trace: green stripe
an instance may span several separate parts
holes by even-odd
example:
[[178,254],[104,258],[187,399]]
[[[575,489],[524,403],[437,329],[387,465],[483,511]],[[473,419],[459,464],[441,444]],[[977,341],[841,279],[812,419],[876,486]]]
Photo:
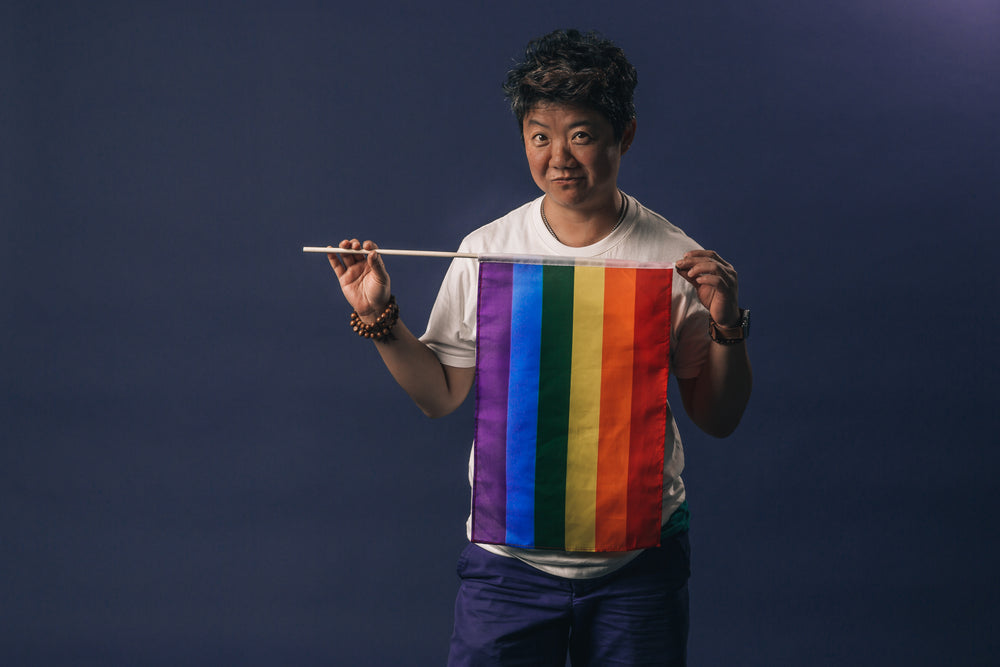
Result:
[[564,548],[567,447],[572,349],[574,266],[544,265],[543,270],[543,288],[538,421],[536,456],[535,506],[535,544],[540,548]]

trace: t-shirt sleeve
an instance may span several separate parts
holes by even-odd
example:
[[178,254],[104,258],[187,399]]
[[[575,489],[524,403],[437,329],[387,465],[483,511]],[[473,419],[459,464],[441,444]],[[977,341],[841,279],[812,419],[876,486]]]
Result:
[[697,377],[707,358],[710,343],[709,330],[709,314],[698,298],[693,286],[675,271],[673,279],[671,354],[671,371],[677,378],[686,379]]
[[441,285],[430,315],[426,330],[420,338],[436,355],[443,364],[454,367],[465,368],[474,367],[476,360],[476,315],[478,272],[478,263],[475,259],[455,258],[452,262]]

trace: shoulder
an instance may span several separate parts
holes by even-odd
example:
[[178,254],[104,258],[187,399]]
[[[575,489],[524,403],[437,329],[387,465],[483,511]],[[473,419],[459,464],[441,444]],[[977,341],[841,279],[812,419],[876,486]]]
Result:
[[701,249],[701,245],[691,238],[680,228],[658,213],[646,207],[633,197],[632,200],[636,207],[635,220],[629,231],[626,243],[633,249],[644,254],[652,254],[660,261],[675,261],[688,251]]
[[505,215],[475,230],[466,236],[460,245],[460,251],[465,252],[487,253],[494,252],[514,252],[516,246],[523,244],[531,227],[531,217],[537,210],[540,198],[528,202],[514,209]]
[[[471,232],[463,239],[458,248],[459,252],[483,255],[511,253],[529,253],[530,243],[526,240],[531,238],[534,233],[531,228],[531,215],[537,215],[539,198],[521,205],[503,216]],[[474,287],[478,282],[478,261],[461,258],[457,258],[452,261],[443,283],[443,290],[458,290],[467,295],[475,295]]]

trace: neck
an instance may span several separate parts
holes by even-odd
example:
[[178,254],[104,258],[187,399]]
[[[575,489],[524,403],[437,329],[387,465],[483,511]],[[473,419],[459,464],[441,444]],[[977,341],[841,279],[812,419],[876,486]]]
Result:
[[564,245],[571,247],[582,247],[594,244],[611,234],[621,223],[626,213],[627,201],[622,193],[616,189],[611,199],[605,204],[590,210],[582,210],[560,206],[554,199],[546,195],[541,202],[541,213],[543,221],[551,234]]

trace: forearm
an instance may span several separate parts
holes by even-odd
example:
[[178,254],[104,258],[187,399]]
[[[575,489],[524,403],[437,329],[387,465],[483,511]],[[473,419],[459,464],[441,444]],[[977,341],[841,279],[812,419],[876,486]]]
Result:
[[726,437],[734,431],[740,421],[751,394],[752,382],[752,373],[746,342],[730,345],[723,345],[713,342],[710,346],[707,360],[700,374],[694,379],[681,382],[682,394],[687,412],[693,421],[705,432],[716,437]]
[[392,338],[375,342],[375,346],[393,377],[425,414],[433,418],[445,416],[461,405],[470,390],[474,376],[474,369],[457,369],[442,365],[435,354],[408,329],[401,319],[392,329]]

